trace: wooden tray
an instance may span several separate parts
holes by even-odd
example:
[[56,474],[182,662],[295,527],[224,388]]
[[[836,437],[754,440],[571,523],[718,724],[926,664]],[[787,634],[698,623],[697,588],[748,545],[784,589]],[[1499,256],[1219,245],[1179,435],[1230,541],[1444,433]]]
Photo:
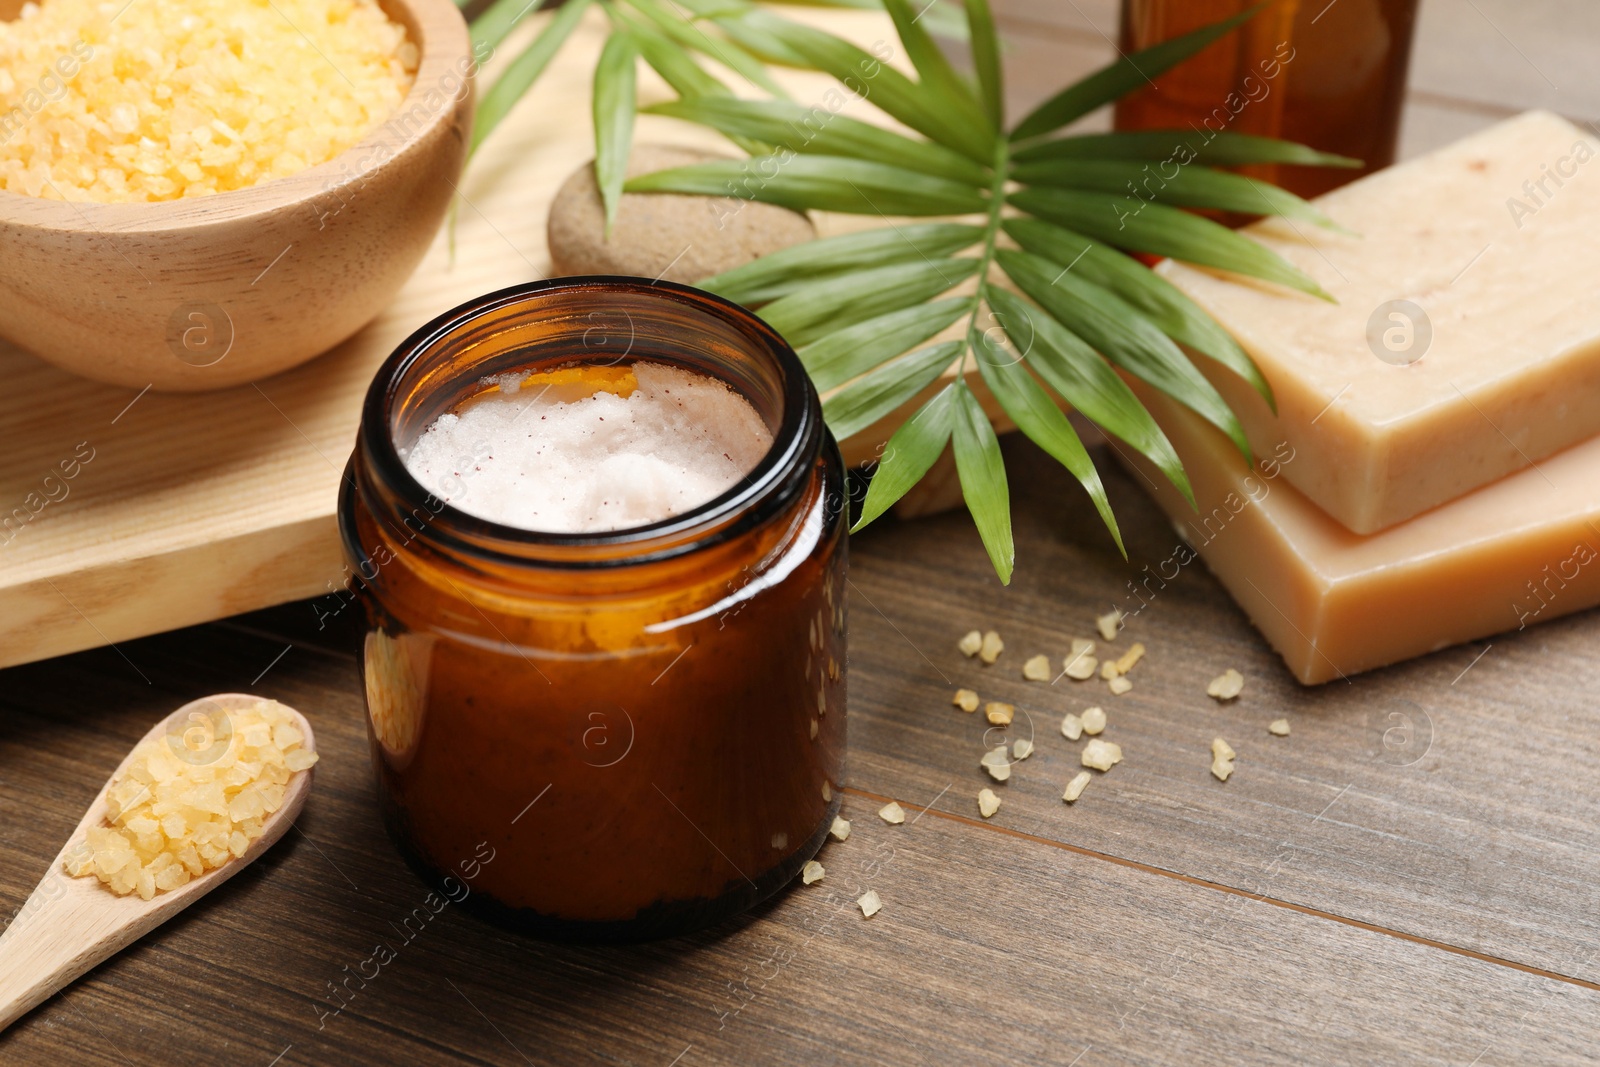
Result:
[[[375,368],[407,334],[441,312],[484,292],[544,277],[549,267],[545,239],[546,208],[560,182],[592,155],[588,80],[605,32],[597,10],[579,29],[539,84],[488,141],[463,181],[454,262],[443,234],[390,307],[353,339],[304,366],[252,385],[206,395],[139,393],[77,379],[0,342],[0,422],[7,448],[0,462],[0,666],[24,663],[341,589],[346,578],[336,536],[336,489],[356,431],[360,402]],[[895,36],[881,13],[801,11],[795,14],[866,45]],[[716,136],[683,123],[641,115],[636,140],[727,147]],[[798,100],[817,99],[832,82],[818,75],[779,72]],[[851,460],[864,462],[886,436],[887,422],[847,442]],[[499,50],[485,72],[490,80],[537,28],[529,25]],[[646,98],[670,98],[666,87],[642,70],[641,89]],[[862,222],[818,219],[824,233]],[[139,277],[130,264],[122,284],[134,292]],[[870,119],[877,113],[857,104],[851,114]]]

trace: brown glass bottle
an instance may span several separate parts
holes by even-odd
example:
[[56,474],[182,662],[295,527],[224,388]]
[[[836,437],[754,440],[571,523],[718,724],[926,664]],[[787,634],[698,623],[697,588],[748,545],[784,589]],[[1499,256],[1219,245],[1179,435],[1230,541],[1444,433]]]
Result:
[[[1244,172],[1280,185],[1303,196],[1314,196],[1393,163],[1418,0],[1279,0],[1238,29],[1115,104],[1116,129],[1194,129],[1199,135],[1222,130],[1282,138],[1364,161],[1361,170],[1268,165],[1244,168]],[[1246,10],[1256,0],[1123,0],[1120,31],[1122,52],[1129,54]]]
[[[687,287],[629,279],[570,278],[497,292],[442,316],[409,338],[380,370],[366,399],[357,446],[340,498],[341,532],[368,620],[362,662],[379,796],[392,835],[416,868],[444,894],[505,923],[564,940],[633,940],[678,934],[743,910],[790,881],[819,847],[837,810],[845,742],[844,574],[847,524],[841,460],[800,362],[781,338],[742,308]],[[697,509],[651,525],[601,534],[544,534],[472,517],[430,495],[409,476],[398,450],[437,418],[492,387],[483,379],[506,372],[636,360],[664,363],[720,378],[747,398],[773,431],[773,447],[740,485]]]

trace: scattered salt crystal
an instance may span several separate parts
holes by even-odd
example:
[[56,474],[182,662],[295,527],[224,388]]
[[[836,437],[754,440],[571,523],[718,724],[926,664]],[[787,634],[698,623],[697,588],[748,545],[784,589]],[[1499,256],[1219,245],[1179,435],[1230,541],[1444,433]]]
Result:
[[1213,740],[1211,747],[1213,758],[1211,773],[1221,781],[1227,781],[1233,770],[1236,754],[1230,745],[1220,736]]
[[984,788],[976,795],[981,816],[987,819],[997,812],[1001,805],[1001,800],[990,788]]
[[1096,706],[1085,709],[1080,718],[1083,732],[1092,735],[1098,735],[1104,730],[1107,723],[1107,717],[1102,708]]
[[1064,671],[1068,677],[1078,681],[1086,680],[1094,676],[1098,667],[1098,659],[1086,652],[1075,652],[1073,656],[1064,661]]
[[802,869],[802,882],[806,885],[812,884],[822,879],[825,874],[825,867],[814,859],[806,863]]
[[1083,733],[1083,725],[1079,716],[1069,713],[1064,716],[1061,726],[1061,733],[1068,739],[1074,741],[1079,740]]
[[1269,733],[1281,737],[1289,735],[1291,730],[1289,720],[1285,718],[1281,718],[1271,722],[1268,727]]
[[1081,762],[1083,766],[1104,772],[1122,760],[1122,751],[1119,745],[1096,738],[1087,742],[1081,754]]
[[1131,681],[1123,676],[1119,675],[1110,679],[1108,685],[1109,691],[1114,695],[1122,695],[1130,691],[1133,687]]
[[996,631],[990,630],[983,634],[978,655],[981,661],[986,664],[991,665],[995,662],[1004,648],[1004,642]]
[[878,814],[885,822],[895,826],[905,823],[905,813],[902,807],[896,802],[891,801],[879,810]]
[[1031,739],[1019,738],[1012,744],[1012,755],[1015,760],[1025,760],[1034,752],[1034,744]]
[[1073,803],[1080,797],[1092,777],[1088,771],[1081,771],[1066,786],[1062,798],[1064,802]]
[[851,826],[850,822],[842,817],[836,816],[833,821],[830,827],[829,833],[834,839],[842,842],[849,838],[851,830]]
[[993,779],[997,781],[1007,781],[1010,776],[1010,765],[1006,745],[1001,745],[985,752],[984,756],[980,758],[980,763]]
[[1122,626],[1123,613],[1117,608],[1096,618],[1097,628],[1102,638],[1108,642],[1114,640]]
[[1050,661],[1047,656],[1040,654],[1029,658],[1025,663],[1023,669],[1023,675],[1026,680],[1037,681],[1044,681],[1049,680],[1051,673]]
[[958,641],[958,650],[970,658],[978,653],[982,645],[982,636],[978,630],[971,630]]
[[968,689],[957,689],[951,702],[965,712],[975,712],[979,704],[979,696],[975,691]]
[[1213,679],[1207,687],[1207,695],[1221,701],[1233,699],[1241,694],[1244,683],[1244,677],[1235,669],[1229,668],[1222,674]]
[[874,890],[868,890],[857,902],[865,918],[870,918],[882,910],[883,904],[879,894]]
[[985,705],[985,715],[988,722],[992,725],[1008,725],[1013,721],[1015,709],[1013,705],[1001,702],[990,702]]

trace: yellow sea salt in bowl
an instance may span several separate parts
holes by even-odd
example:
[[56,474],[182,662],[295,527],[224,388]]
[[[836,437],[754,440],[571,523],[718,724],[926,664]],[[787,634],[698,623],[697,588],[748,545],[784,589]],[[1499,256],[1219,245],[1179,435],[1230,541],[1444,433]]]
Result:
[[475,69],[465,25],[451,0],[45,0],[41,7],[0,2],[0,110],[0,335],[75,374],[135,388],[202,390],[232,386],[290,368],[346,339],[380,311],[426,253],[454,191],[470,129]]

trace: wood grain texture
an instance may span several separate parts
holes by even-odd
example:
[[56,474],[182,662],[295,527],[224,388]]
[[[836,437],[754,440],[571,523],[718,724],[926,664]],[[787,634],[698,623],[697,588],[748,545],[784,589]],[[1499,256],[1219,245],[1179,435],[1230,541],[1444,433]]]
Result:
[[[1536,627],[1474,660],[1476,647],[1451,651],[1309,695],[1288,681],[1275,659],[1204,571],[1189,566],[1119,641],[1144,640],[1152,649],[1125,698],[1049,693],[1019,677],[1029,647],[1089,634],[1143,563],[1164,557],[1175,541],[1137,487],[1098,451],[1135,563],[1121,563],[1080,492],[1057,472],[1008,441],[1018,522],[1016,592],[1001,592],[963,515],[889,523],[856,540],[851,594],[851,796],[855,833],[822,853],[828,878],[737,923],[655,947],[590,952],[542,945],[482,925],[448,907],[409,943],[397,931],[426,895],[382,837],[373,801],[351,637],[352,612],[304,600],[213,625],[0,673],[0,916],[18,906],[112,765],[148,721],[202,691],[239,689],[273,696],[309,712],[318,730],[318,786],[295,830],[269,854],[213,896],[0,1036],[0,1062],[79,1063],[1591,1063],[1599,1043],[1593,653],[1600,612]],[[1016,696],[1040,728],[1040,749],[1000,791],[1006,804],[991,822],[973,819],[982,729],[949,705],[949,688],[976,681],[981,692]],[[199,433],[167,459],[213,485],[274,456],[339,458],[354,424],[303,437],[266,404],[275,426],[260,452],[231,433]],[[1069,808],[1059,800],[1074,748],[1053,732],[1060,711],[1091,702],[1108,710],[1126,759]],[[1404,135],[1433,145],[1498,117],[1471,101],[1413,94]],[[400,953],[341,1013],[318,1026],[317,1001],[357,971],[380,939]],[[1011,645],[998,667],[984,671],[956,654],[953,636],[969,625],[999,625]],[[1012,74],[1043,88],[1058,60],[1037,22],[1021,28]],[[119,467],[113,500],[161,511],[182,506],[153,472]],[[111,424],[132,393],[99,393],[97,445],[133,426],[149,395]],[[1238,666],[1250,679],[1240,701],[1223,708],[1202,695],[1207,670]],[[1238,771],[1223,785],[1206,772],[1212,736],[1225,735],[1239,752]],[[901,798],[913,815],[949,785],[931,812],[904,827],[883,826],[878,796]],[[276,468],[274,484],[324,478],[329,495],[338,471],[322,461]],[[315,384],[263,383],[271,400],[315,409]],[[541,220],[493,217],[518,245],[537,254]],[[82,436],[65,429],[26,453],[53,465]],[[887,908],[869,923],[853,910],[853,891],[870,885]],[[579,161],[529,156],[556,180]],[[1422,710],[1409,726],[1387,718],[1395,700]],[[1284,740],[1265,734],[1265,722],[1287,715],[1294,728]],[[237,501],[272,511],[276,488]],[[121,597],[148,596],[161,586],[128,583]],[[1524,5],[1530,25],[1554,8]]]
[[[1033,736],[1040,750],[999,790],[1007,801],[995,824],[1525,964],[1600,981],[1600,893],[1593,876],[1600,858],[1600,798],[1581,769],[1600,759],[1600,713],[1589,696],[1599,684],[1600,614],[1593,610],[1491,641],[1439,652],[1403,665],[1309,690],[1298,685],[1200,562],[1172,566],[1179,539],[1126,474],[1107,474],[1108,490],[1127,539],[1130,562],[1123,564],[1073,482],[1014,441],[1007,442],[1019,552],[1013,584],[1001,590],[964,512],[870,529],[852,545],[851,758],[855,780],[895,784],[886,792],[904,803],[954,780],[974,791],[987,782],[978,759],[1002,735],[950,705],[957,686],[1018,706],[1017,722],[1006,736]],[[1024,682],[1021,662],[1042,651],[1059,665],[1074,636],[1096,639],[1094,619],[1115,606],[1131,615],[1115,650],[1141,640],[1150,651],[1131,674],[1132,692],[1114,697],[1103,681]],[[1082,747],[1059,736],[1062,716],[1101,705],[1127,758],[1069,809],[1059,799]],[[994,627],[1008,643],[1000,662],[989,669],[955,651],[961,633]],[[1224,705],[1205,696],[1207,682],[1231,666],[1248,678],[1243,696]],[[1237,770],[1225,785],[1210,776],[1210,741],[1219,735],[1239,752]],[[1164,563],[1176,576],[1141,599],[1128,588]],[[1272,738],[1265,727],[1280,716],[1291,719],[1292,736]],[[970,805],[954,790],[938,807],[961,813]]]
[[[1065,849],[1002,829],[1018,792],[989,824],[972,815],[974,783],[962,777],[927,815],[916,816],[948,782],[905,801],[913,818],[899,828],[879,821],[873,763],[857,760],[845,805],[852,838],[824,848],[825,880],[789,891],[751,915],[691,938],[619,950],[555,947],[505,933],[447,906],[436,912],[383,835],[374,805],[359,691],[350,657],[296,646],[252,688],[306,710],[319,734],[317,787],[296,826],[268,855],[172,922],[41,1007],[0,1038],[6,1064],[244,1063],[711,1064],[1323,1064],[1429,1062],[1554,1065],[1583,1063],[1600,1037],[1600,992]],[[0,818],[10,830],[0,845],[0,906],[16,908],[101,778],[156,710],[198,690],[246,687],[282,649],[281,643],[221,624],[131,643],[122,648],[152,682],[148,686],[109,648],[7,671],[0,695]],[[868,887],[882,895],[886,910],[868,922],[853,902]],[[858,732],[885,725],[869,705],[852,713]],[[855,603],[857,645],[878,640]],[[1091,785],[1075,816],[1130,765]],[[382,967],[369,962],[380,943],[394,954]]]
[[414,83],[395,114],[352,147],[325,163],[284,178],[217,195],[154,203],[70,203],[0,191],[0,336],[75,374],[125,387],[188,391],[213,390],[258,379],[299,364],[349,337],[382,310],[425,254],[453,196],[465,155],[472,114],[471,52],[465,25],[450,0],[391,0],[384,6],[421,51]]

